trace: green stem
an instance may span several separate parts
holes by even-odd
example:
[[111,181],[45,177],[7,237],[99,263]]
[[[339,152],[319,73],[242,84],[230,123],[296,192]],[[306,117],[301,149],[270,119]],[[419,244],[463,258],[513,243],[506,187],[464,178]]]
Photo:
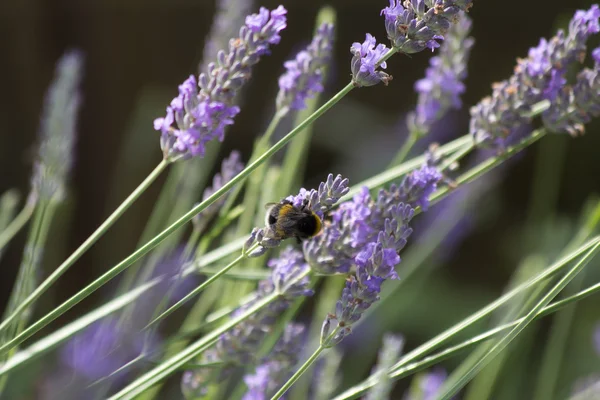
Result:
[[[457,186],[469,183],[502,163],[508,158],[513,155],[536,142],[545,136],[546,132],[543,128],[532,132],[531,135],[524,139],[516,145],[510,147],[501,155],[494,157],[488,159],[459,177],[455,182]],[[448,187],[444,187],[433,194],[430,198],[430,204],[432,205],[443,199],[453,188]]]
[[438,347],[443,343],[474,323],[480,320],[523,291],[553,276],[565,268],[566,264],[579,256],[600,242],[600,237],[596,237],[582,246],[576,251],[554,263],[537,276],[519,285],[477,312],[473,314],[457,324],[443,332],[431,340],[416,348],[402,357],[392,368],[396,369],[404,365]]
[[214,330],[186,348],[143,375],[114,395],[109,398],[109,400],[126,399],[132,399],[163,379],[175,372],[183,365],[191,361],[196,357],[214,344],[218,340],[219,336],[236,325],[245,320],[272,302],[280,296],[277,292],[272,294],[258,301],[236,318],[233,318],[223,325]]
[[[161,314],[146,325],[147,326],[143,329],[147,329],[151,326],[165,318],[175,311],[192,298],[200,293],[213,282],[226,273],[232,268],[247,257],[244,253],[230,263],[221,269],[185,296],[180,300],[170,307]],[[258,246],[255,247],[249,250],[251,251]]]
[[[39,202],[34,214],[33,222],[31,226],[27,241],[25,245],[23,257],[19,270],[13,291],[9,300],[6,314],[12,313],[22,301],[25,298],[33,291],[37,284],[37,277],[40,276],[42,261],[42,255],[47,245],[47,239],[52,220],[56,210],[57,202],[50,200]],[[8,340],[22,332],[32,314],[31,307],[11,324],[7,326],[4,332],[4,338]],[[2,393],[7,383],[8,376],[3,376],[0,380],[0,393]],[[15,347],[7,354],[1,357],[0,359],[12,357],[18,348]]]
[[194,224],[192,232],[188,239],[181,258],[184,262],[188,260],[193,254],[198,244],[199,239],[201,234],[201,230]]
[[400,149],[391,162],[389,166],[392,167],[402,164],[418,140],[419,136],[415,131],[411,131],[408,137],[405,141]]
[[[533,398],[535,400],[551,400],[556,397],[556,385],[559,380],[563,356],[565,353],[568,338],[576,310],[576,304],[573,304],[561,313],[555,316],[550,333],[540,365],[540,370],[537,377],[537,381]],[[575,278],[570,286],[564,292],[580,290],[585,278],[585,271]]]
[[312,365],[316,361],[320,355],[325,349],[324,345],[319,345],[319,346],[300,368],[296,371],[292,377],[282,386],[276,394],[271,397],[271,400],[277,400],[281,398],[286,392]]
[[[16,344],[20,343],[81,301],[127,268],[153,249],[170,235],[192,219],[196,215],[205,209],[237,184],[244,180],[257,168],[274,154],[286,145],[297,134],[332,107],[355,87],[351,82],[310,116],[275,144],[266,152],[261,155],[257,160],[250,164],[235,177],[226,183],[205,200],[193,208],[167,228],[103,275],[49,313],[27,329],[20,335],[0,348],[0,354]],[[78,258],[110,225],[105,223],[85,243],[34,291],[27,302],[22,305],[21,310],[37,298]],[[139,196],[138,187],[107,221],[114,222],[115,218],[111,218],[120,210],[119,216],[125,209],[124,205],[129,206],[133,195]],[[144,182],[140,187],[149,185],[148,180],[157,176],[167,164],[164,160],[157,168]]]
[[[410,363],[396,369],[391,368],[388,372],[388,378],[396,380],[404,378],[454,356],[467,349],[490,339],[516,326],[526,318],[523,317],[486,331],[456,345],[449,347],[444,350],[424,358],[418,361]],[[574,295],[559,301],[553,303],[543,308],[534,318],[537,319],[553,313],[575,302],[577,302],[589,296],[600,292],[600,283],[598,283]],[[332,400],[345,400],[354,399],[364,394],[378,382],[371,376],[360,384],[356,385],[337,396]]]
[[12,314],[5,319],[0,325],[0,331],[7,326],[29,306],[35,301],[75,263],[117,220],[137,199],[152,183],[168,165],[167,161],[163,160],[158,165],[148,176],[125,200],[84,242],[80,247],[76,250],[55,270],[25,299],[19,304]]
[[27,201],[23,209],[19,213],[11,222],[0,234],[0,250],[22,229],[24,225],[28,222],[32,215],[37,203],[37,199],[34,198],[34,196],[30,196]]
[[[363,186],[367,186],[371,190],[376,189],[392,181],[401,177],[411,171],[419,167],[425,160],[425,156],[421,155],[383,172],[365,180],[351,187],[348,194],[341,198],[338,204],[351,200],[353,196],[359,192]],[[439,152],[444,155],[449,155],[463,148],[472,142],[472,137],[469,135],[465,135],[440,147]]]
[[487,364],[497,355],[506,348],[508,344],[526,328],[528,324],[534,320],[539,312],[550,303],[551,300],[558,295],[571,280],[584,268],[600,249],[600,243],[596,244],[546,295],[545,295],[517,325],[491,348],[489,352],[482,357],[478,362],[453,385],[438,396],[440,400],[449,400],[463,387]]
[[[15,368],[22,366],[29,361],[53,349],[61,343],[84,329],[91,324],[131,304],[137,299],[162,281],[162,277],[157,277],[115,298],[98,308],[63,327],[36,342],[23,351],[21,351],[4,364],[0,364],[0,376],[11,371]],[[238,249],[234,246],[225,246],[209,253],[201,257],[194,263],[190,263],[184,268],[183,275],[186,276],[195,272],[197,265],[204,265],[212,263],[222,258],[224,254],[230,254],[231,250],[237,251]],[[238,245],[241,249],[242,242]],[[232,308],[229,312],[233,312]]]
[[[262,154],[268,150],[271,137],[281,121],[285,116],[285,114],[281,112],[276,112],[262,136],[256,141],[254,148],[249,160],[248,164],[255,162],[259,157]],[[226,215],[233,206],[239,194],[245,185],[237,185],[232,191],[225,202],[219,213],[220,217]],[[254,216],[251,209],[249,213],[245,213],[251,217],[244,216],[243,218],[250,218]],[[254,188],[250,185],[249,190],[258,190],[258,188]],[[258,197],[258,193],[252,193],[252,196]],[[257,174],[260,169],[259,169],[254,173]],[[307,117],[308,120],[312,115]],[[248,198],[249,194],[245,196]]]

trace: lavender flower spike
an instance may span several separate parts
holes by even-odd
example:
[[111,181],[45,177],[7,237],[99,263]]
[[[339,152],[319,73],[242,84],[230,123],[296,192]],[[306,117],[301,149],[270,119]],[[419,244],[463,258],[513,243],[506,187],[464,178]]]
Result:
[[432,50],[440,46],[437,40],[443,40],[446,32],[450,27],[452,22],[461,10],[468,11],[472,4],[471,0],[404,0],[390,0],[390,6],[383,9],[381,13],[385,18],[385,27],[392,46],[398,51],[408,54],[416,53],[428,48]]
[[334,28],[332,24],[328,23],[323,23],[318,29],[316,34],[310,44],[306,49],[299,52],[294,60],[287,61],[284,65],[287,70],[279,79],[279,91],[276,102],[278,112],[288,112],[288,110],[300,110],[306,108],[306,100],[323,91],[323,70],[330,61],[333,44]]
[[[321,218],[337,203],[337,201],[349,191],[348,185],[349,181],[338,174],[334,179],[333,174],[329,174],[326,182],[321,183],[318,190],[312,189],[308,191],[302,188],[297,196],[290,196],[285,199],[289,201],[298,208],[304,204]],[[263,228],[255,228],[252,232],[250,237],[246,242],[244,248],[244,253],[257,244],[260,246],[247,255],[250,257],[257,257],[265,253],[267,249],[279,246],[282,240],[277,238],[271,226],[267,226]]]
[[298,361],[298,355],[301,354],[303,333],[305,329],[303,324],[288,324],[283,334],[267,358],[257,367],[255,374],[244,376],[244,381],[249,389],[241,400],[258,400],[269,399],[277,390],[291,375],[292,370]]
[[83,64],[83,55],[78,51],[69,51],[63,55],[57,64],[55,78],[48,90],[45,100],[38,137],[40,144],[38,159],[35,163],[32,178],[32,194],[46,201],[52,200],[59,201],[64,199],[67,179],[73,164],[76,133],[77,114],[81,103],[81,96],[79,89]]
[[[600,8],[594,4],[589,10],[576,12],[570,23],[567,34],[561,30],[550,40],[542,39],[537,47],[530,49],[528,57],[519,61],[514,74],[509,79],[494,85],[492,96],[485,98],[478,104],[471,108],[470,132],[478,144],[495,148],[501,151],[510,143],[515,132],[522,126],[530,122],[531,118],[528,114],[535,103],[545,100],[558,105],[545,112],[544,119],[551,129],[560,130],[560,118],[556,118],[570,101],[563,91],[566,80],[565,75],[570,66],[583,60],[586,49],[586,42],[590,36],[600,31]],[[563,128],[568,130],[568,125]]]
[[385,61],[378,63],[381,58],[387,53],[388,49],[384,44],[380,44],[376,45],[376,40],[372,35],[367,33],[365,41],[362,43],[357,42],[353,43],[350,50],[353,55],[351,62],[352,80],[355,87],[372,86],[382,82],[386,85],[392,80],[392,76],[382,71],[377,70],[377,68],[387,69],[387,65]]
[[378,383],[370,389],[365,399],[368,400],[379,400],[390,399],[390,393],[393,387],[393,384],[387,375],[387,372],[397,360],[401,354],[404,343],[404,338],[400,335],[385,334],[383,338],[383,343],[378,355],[378,363],[373,373],[377,378]]
[[[209,197],[238,174],[245,167],[241,160],[240,152],[233,150],[229,156],[223,160],[220,173],[214,174],[212,186],[205,189],[202,196],[203,201]],[[203,211],[197,215],[192,220],[197,230],[202,231],[211,219],[220,209],[227,199],[227,195],[221,197]]]
[[434,368],[431,372],[419,374],[413,379],[409,393],[405,396],[405,400],[433,400],[437,398],[437,395],[447,378],[447,374],[445,370],[441,368]]
[[247,16],[245,25],[241,27],[238,38],[230,40],[228,53],[222,50],[217,53],[217,64],[209,63],[206,73],[201,73],[197,83],[194,76],[190,76],[179,88],[179,95],[171,103],[164,118],[159,118],[154,121],[154,128],[161,132],[161,147],[165,159],[170,161],[204,155],[206,143],[214,139],[223,140],[225,127],[232,124],[234,117],[240,112],[239,107],[234,104],[234,98],[242,86],[250,79],[252,66],[259,62],[261,56],[268,54],[270,45],[279,43],[281,38],[279,34],[286,26],[286,10],[282,5],[270,12],[262,7],[259,13]]
[[465,86],[463,82],[467,75],[467,63],[471,49],[474,43],[474,38],[468,37],[472,24],[470,19],[466,14],[461,13],[457,22],[452,24],[439,51],[439,55],[431,58],[429,66],[426,71],[426,77],[416,82],[415,89],[419,94],[416,110],[408,116],[407,120],[410,132],[418,137],[430,131],[434,123],[438,121],[452,108],[459,109],[462,105],[460,97],[465,92]]
[[[204,363],[221,361],[226,365],[222,368],[206,368],[185,372],[182,381],[182,390],[186,398],[196,398],[207,392],[207,385],[220,382],[230,375],[235,367],[255,362],[255,356],[264,340],[272,329],[281,313],[286,310],[294,299],[301,296],[309,296],[314,293],[309,288],[310,281],[307,275],[309,268],[302,255],[298,250],[288,247],[280,253],[279,257],[269,260],[268,265],[272,270],[272,275],[270,279],[259,282],[258,289],[253,300],[243,306],[232,315],[235,316],[247,309],[261,299],[273,293],[279,293],[277,299],[261,310],[222,335],[215,346],[204,353],[203,359]],[[262,372],[258,369],[257,374]]]
[[565,86],[559,90],[558,94],[552,103],[550,108],[543,114],[543,121],[545,126],[554,132],[567,132],[573,136],[584,133],[584,124],[588,123],[592,117],[600,116],[600,48],[596,48],[592,53],[595,63],[592,69],[586,68],[579,73],[576,82],[573,86]]

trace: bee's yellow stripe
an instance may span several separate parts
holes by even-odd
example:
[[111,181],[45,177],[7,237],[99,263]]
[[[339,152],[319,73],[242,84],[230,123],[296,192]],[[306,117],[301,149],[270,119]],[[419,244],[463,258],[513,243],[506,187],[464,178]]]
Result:
[[279,210],[278,217],[280,218],[284,216],[289,212],[293,210],[293,206],[290,204],[285,204],[281,206]]
[[316,221],[316,226],[315,231],[313,234],[313,236],[317,234],[321,231],[322,227],[322,222],[318,215],[313,212],[314,213],[312,213]]

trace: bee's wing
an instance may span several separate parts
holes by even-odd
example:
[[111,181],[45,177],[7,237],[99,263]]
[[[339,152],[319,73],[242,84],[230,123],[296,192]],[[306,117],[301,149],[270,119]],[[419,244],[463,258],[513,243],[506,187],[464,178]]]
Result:
[[279,203],[272,202],[268,202],[270,203],[266,203],[264,207],[267,210],[278,204]]

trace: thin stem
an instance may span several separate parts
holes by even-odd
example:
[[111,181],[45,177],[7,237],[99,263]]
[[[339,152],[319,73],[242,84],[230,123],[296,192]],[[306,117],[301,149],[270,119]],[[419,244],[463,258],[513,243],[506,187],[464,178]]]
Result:
[[[248,164],[252,163],[257,160],[260,155],[264,153],[268,149],[271,137],[281,121],[284,118],[285,114],[281,112],[276,112],[270,122],[262,136],[256,141],[254,148],[249,160]],[[243,189],[244,185],[237,185],[231,192],[224,204],[219,213],[220,217],[226,215],[232,207],[242,189]],[[253,216],[252,211],[246,214]]]
[[[157,317],[147,324],[144,330],[147,329],[168,316],[182,306],[188,301],[192,298],[197,295],[201,292],[212,283],[215,281],[244,259],[246,258],[246,254],[242,254],[230,263],[224,267],[201,284],[185,296],[180,300],[170,307]],[[251,252],[254,249],[250,249]]]
[[312,365],[316,361],[320,355],[325,349],[324,345],[319,345],[319,346],[300,368],[296,371],[292,377],[282,386],[276,394],[271,397],[271,400],[277,400],[281,398],[286,392]]
[[[88,296],[123,271],[157,246],[171,234],[188,222],[196,215],[201,212],[236,185],[248,177],[253,171],[284,146],[308,125],[312,123],[339,101],[355,87],[350,83],[335,95],[308,118],[291,131],[257,159],[205,200],[193,208],[167,228],[103,275],[32,325],[20,335],[4,345],[0,347],[0,354],[25,340]],[[29,304],[33,301],[51,285],[83,252],[78,250],[70,258],[33,292]],[[158,169],[162,166],[161,171],[166,165],[164,160],[141,186],[151,177],[159,173]],[[89,247],[94,242],[88,243],[89,239],[85,243]],[[130,198],[139,190],[135,189]],[[101,232],[94,240],[101,236]],[[27,303],[20,308],[27,307]]]
[[201,230],[194,224],[192,232],[188,239],[181,258],[183,261],[187,261],[193,254],[196,247],[197,247],[199,238],[201,234]]
[[506,348],[507,345],[527,327],[527,325],[533,321],[538,313],[555,297],[559,294],[570,281],[584,268],[600,249],[600,243],[597,243],[555,286],[548,292],[514,328],[500,340],[466,373],[453,385],[442,393],[438,395],[441,400],[449,400],[481,370],[486,365],[497,355]]
[[576,251],[554,263],[537,276],[519,285],[477,312],[468,317],[459,323],[448,329],[429,341],[420,346],[403,356],[392,368],[396,369],[406,364],[438,347],[443,343],[474,323],[480,320],[505,303],[523,291],[553,276],[557,273],[564,269],[566,264],[579,256],[600,242],[600,237],[595,237],[582,246]]
[[31,217],[35,208],[37,203],[36,199],[32,196],[30,196],[22,210],[19,213],[1,233],[0,231],[0,250],[21,230]]
[[[388,370],[388,378],[396,380],[412,375],[414,373],[427,368],[454,356],[467,349],[501,334],[506,331],[516,326],[526,318],[524,317],[518,319],[491,329],[453,346],[415,362],[410,363],[398,368]],[[542,309],[534,318],[537,319],[553,313],[573,303],[581,300],[589,296],[600,292],[600,282],[594,285],[569,297],[551,304]],[[371,376],[360,384],[356,385],[337,396],[332,400],[347,400],[357,398],[365,393],[378,382]]]
[[175,372],[183,365],[189,362],[214,344],[222,334],[248,318],[272,302],[280,296],[277,292],[272,294],[258,301],[238,316],[233,318],[223,325],[209,333],[194,343],[143,375],[114,395],[109,398],[109,400],[126,399],[132,399],[163,379]]
[[[257,210],[262,186],[261,184],[265,175],[268,163],[264,163],[251,174],[246,185],[238,185],[234,190],[235,196],[233,192],[229,199],[234,199],[239,191],[245,186],[247,186],[244,195],[243,205],[246,211],[240,218],[238,222],[237,229],[238,234],[243,234],[251,230],[255,216],[255,210]],[[272,119],[264,134],[256,141],[252,155],[250,160],[253,161],[261,154],[268,150],[271,137],[285,114],[282,111],[275,113]],[[219,214],[223,215],[229,209],[226,208]]]
[[[392,181],[401,177],[407,173],[419,167],[425,160],[425,156],[421,155],[383,172],[352,186],[349,191],[337,204],[340,204],[346,201],[351,200],[353,196],[359,192],[363,186],[367,186],[371,190],[378,188]],[[470,143],[472,143],[472,137],[469,135],[465,135],[440,147],[439,152],[443,155],[449,155],[463,148]]]
[[409,135],[398,152],[395,156],[391,162],[389,166],[392,167],[397,165],[402,164],[418,140],[419,136],[415,131],[411,131]]
[[[91,324],[131,304],[137,299],[162,281],[163,277],[157,277],[113,299],[105,304],[34,343],[27,348],[19,352],[4,364],[0,364],[0,376],[11,371],[16,368],[21,366],[53,349],[61,343],[84,329]],[[238,245],[234,242],[222,248],[217,249],[201,257],[195,263],[190,263],[184,268],[183,275],[186,276],[195,272],[197,265],[202,265],[209,264],[219,259],[221,259],[224,253],[230,254],[232,249],[235,251],[239,250],[234,246],[230,246],[231,244]],[[210,323],[213,323],[215,318],[211,318]],[[240,241],[240,249],[244,241]],[[234,311],[230,308],[229,313]]]
[[[481,176],[502,163],[508,158],[539,140],[545,136],[546,132],[543,128],[532,132],[532,134],[517,144],[508,148],[505,153],[488,159],[459,177],[455,183],[459,186],[470,182]],[[444,187],[433,194],[430,198],[430,204],[432,205],[438,202],[444,198],[446,194],[453,190],[451,187]]]
[[12,314],[5,319],[0,325],[0,331],[5,328],[30,305],[35,301],[75,263],[118,219],[137,199],[151,184],[169,164],[167,161],[163,160],[158,165],[148,176],[94,232],[77,249],[55,270],[25,299],[19,304]]

